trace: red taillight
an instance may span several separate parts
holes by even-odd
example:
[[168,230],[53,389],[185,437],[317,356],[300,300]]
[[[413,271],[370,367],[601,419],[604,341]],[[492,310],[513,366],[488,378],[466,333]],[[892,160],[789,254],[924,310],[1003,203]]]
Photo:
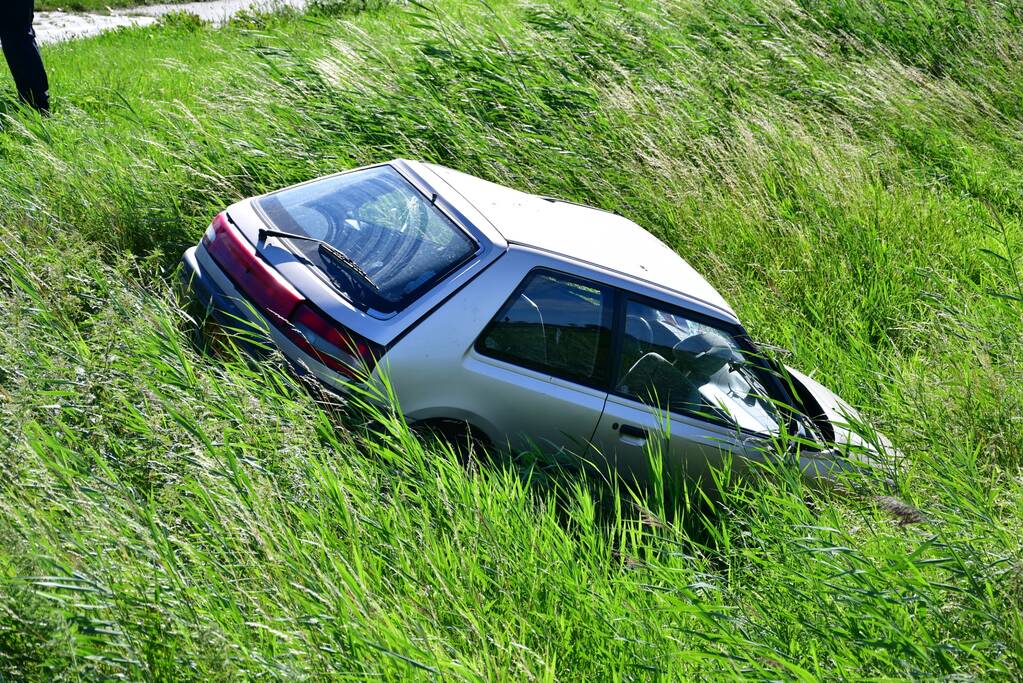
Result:
[[243,294],[255,304],[298,347],[328,367],[355,379],[364,379],[373,369],[382,351],[381,347],[332,322],[311,305],[295,288],[259,258],[249,243],[228,221],[225,213],[217,215],[202,239],[203,246]]
[[293,342],[308,353],[330,368],[354,378],[363,378],[369,374],[375,366],[379,352],[376,345],[347,330],[340,329],[332,323],[307,303],[300,303],[291,317],[291,324],[287,329],[282,328]]
[[252,247],[238,231],[229,224],[224,213],[220,213],[215,218],[203,238],[202,243],[213,259],[225,272],[239,289],[255,304],[277,322],[287,320],[304,297],[292,286],[259,258]]

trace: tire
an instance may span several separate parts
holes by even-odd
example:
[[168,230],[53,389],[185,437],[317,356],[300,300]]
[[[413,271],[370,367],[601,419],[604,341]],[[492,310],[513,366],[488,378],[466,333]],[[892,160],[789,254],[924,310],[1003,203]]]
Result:
[[450,447],[463,465],[471,467],[481,461],[489,461],[489,453],[490,445],[489,440],[469,423],[465,421],[453,419],[433,419],[416,425],[415,429],[423,438],[436,440]]

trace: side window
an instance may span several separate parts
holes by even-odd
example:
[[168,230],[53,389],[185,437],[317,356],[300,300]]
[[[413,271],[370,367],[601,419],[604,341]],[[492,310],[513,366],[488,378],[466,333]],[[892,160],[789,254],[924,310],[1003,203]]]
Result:
[[779,416],[760,379],[757,367],[746,358],[745,352],[732,333],[722,328],[635,301],[628,301],[627,305],[618,376],[614,391],[657,407],[738,426],[745,430],[770,434],[779,432]]
[[477,341],[476,348],[480,353],[569,380],[605,386],[609,369],[610,332],[612,312],[612,292],[593,283],[558,274],[540,271],[530,274],[497,314]]

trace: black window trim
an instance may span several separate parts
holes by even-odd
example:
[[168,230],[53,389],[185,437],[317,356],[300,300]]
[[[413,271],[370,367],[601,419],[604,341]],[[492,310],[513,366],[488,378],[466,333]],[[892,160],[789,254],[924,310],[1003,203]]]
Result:
[[615,316],[620,298],[620,290],[612,285],[571,273],[544,266],[538,266],[529,270],[509,296],[505,298],[493,316],[474,341],[473,348],[480,355],[561,380],[607,393],[612,381],[610,371],[613,364],[613,358],[605,367],[604,377],[584,379],[552,371],[551,367],[544,367],[540,364],[525,362],[521,359],[504,356],[485,348],[483,343],[497,322],[497,315],[512,301],[520,296],[534,277],[540,274],[549,274],[560,280],[567,280],[586,285],[607,293],[611,301],[601,305],[602,323],[609,323],[607,339],[597,348],[599,358],[602,346],[606,346],[605,351],[611,355],[615,348]]

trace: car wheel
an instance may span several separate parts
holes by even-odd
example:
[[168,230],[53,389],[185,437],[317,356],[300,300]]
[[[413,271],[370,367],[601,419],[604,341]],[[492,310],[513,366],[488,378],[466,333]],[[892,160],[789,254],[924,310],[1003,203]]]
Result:
[[437,440],[449,446],[463,465],[471,468],[476,466],[479,462],[489,460],[490,441],[469,423],[465,421],[453,419],[434,419],[416,425],[415,429],[423,438]]

